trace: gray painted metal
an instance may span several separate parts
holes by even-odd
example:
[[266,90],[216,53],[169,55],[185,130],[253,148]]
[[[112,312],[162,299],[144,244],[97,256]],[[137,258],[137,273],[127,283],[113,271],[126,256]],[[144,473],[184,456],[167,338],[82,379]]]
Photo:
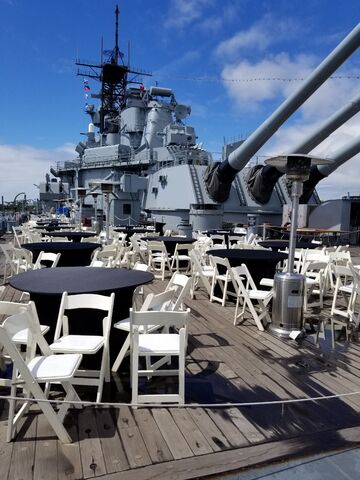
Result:
[[358,24],[336,48],[330,53],[301,86],[300,88],[287,98],[263,124],[256,129],[244,143],[229,155],[228,160],[230,166],[236,170],[242,170],[246,164],[250,159],[291,115],[319,88],[340,65],[360,46],[360,24]]

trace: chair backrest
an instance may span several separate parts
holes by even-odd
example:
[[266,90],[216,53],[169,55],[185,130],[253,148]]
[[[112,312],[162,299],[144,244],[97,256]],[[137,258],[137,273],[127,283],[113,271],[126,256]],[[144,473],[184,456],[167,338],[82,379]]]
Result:
[[74,241],[67,238],[68,237],[56,236],[52,236],[50,237],[52,242],[60,242],[65,243],[72,242]]
[[147,264],[139,262],[136,262],[133,267],[133,270],[143,271],[147,272],[151,269],[150,268]]
[[188,319],[190,313],[190,309],[182,311],[142,311],[136,312],[131,307],[130,311],[131,327],[132,331],[136,330],[138,331],[140,326],[141,327],[145,328],[155,325],[162,327],[163,326],[170,327],[172,326],[179,330],[186,327]]
[[12,339],[18,333],[27,329],[28,338],[27,345],[30,345],[34,352],[37,344],[44,354],[52,354],[52,353],[46,341],[41,332],[39,320],[35,304],[33,301],[26,303],[11,302],[5,301],[0,301],[0,315],[6,316],[6,317],[2,324]]
[[82,242],[99,243],[100,245],[100,241],[99,236],[92,236],[88,237],[83,237],[81,238],[81,242]]
[[166,290],[157,294],[151,293],[147,295],[142,305],[137,311],[143,311],[154,310],[158,311],[167,310],[171,310],[170,306],[170,302],[171,302],[174,296],[174,290]]
[[[214,269],[215,275],[219,275],[220,273],[218,268],[220,264],[220,266],[225,268],[227,272],[232,269],[229,260],[226,258],[219,257],[217,256],[209,255],[210,264]],[[220,270],[222,270],[221,267]]]
[[165,245],[163,241],[148,241],[147,244],[149,254],[155,253],[157,252],[162,254],[167,257],[167,250]]
[[177,243],[175,247],[174,256],[177,256],[179,252],[183,251],[187,251],[188,252],[192,251],[194,247],[192,243],[188,243],[183,244]]
[[246,293],[250,290],[257,290],[257,287],[246,264],[241,264],[240,266],[232,267],[231,270],[235,279],[236,282],[240,289],[241,290],[245,289]]
[[166,287],[165,291],[174,290],[174,295],[169,304],[168,307],[169,310],[175,310],[182,309],[184,300],[186,296],[190,290],[191,284],[191,278],[184,274],[178,272],[174,272],[169,282]]
[[338,265],[340,264],[345,265],[349,262],[351,262],[352,261],[350,252],[348,251],[336,251],[334,252],[329,252],[329,254],[330,262],[334,263]]
[[62,330],[64,335],[69,335],[69,330],[68,319],[66,315],[66,310],[83,309],[91,309],[104,311],[106,315],[103,319],[103,335],[108,337],[110,329],[113,312],[115,294],[113,293],[109,296],[94,294],[80,294],[70,295],[66,292],[63,292],[58,317],[54,339],[57,340],[60,336]]
[[61,253],[47,252],[41,251],[34,265],[34,269],[38,269],[42,267],[43,266],[43,262],[47,262],[51,263],[48,267],[54,268],[56,267],[60,259],[61,255]]
[[12,259],[16,266],[16,270],[18,274],[21,271],[26,271],[34,268],[33,260],[33,256],[32,252],[26,249],[22,248],[13,248],[12,253]]

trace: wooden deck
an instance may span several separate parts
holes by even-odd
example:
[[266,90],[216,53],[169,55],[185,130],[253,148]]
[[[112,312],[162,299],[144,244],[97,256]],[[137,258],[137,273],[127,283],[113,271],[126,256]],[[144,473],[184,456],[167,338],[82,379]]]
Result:
[[[187,303],[191,310],[187,363],[186,392],[187,403],[199,403],[198,407],[144,408],[133,409],[127,405],[112,409],[88,407],[67,417],[67,426],[75,443],[62,446],[42,414],[32,409],[15,441],[8,443],[4,442],[5,435],[7,402],[2,400],[0,427],[0,478],[6,480],[21,479],[25,480],[103,478],[108,480],[147,479],[186,479],[210,476],[327,451],[349,448],[360,443],[360,395],[299,403],[237,407],[230,404],[241,402],[259,402],[334,395],[360,390],[360,343],[339,344],[335,352],[328,347],[330,340],[321,342],[320,349],[314,346],[311,336],[300,345],[294,341],[279,339],[266,332],[259,332],[250,319],[237,326],[233,326],[234,306],[230,303],[225,307],[210,303],[204,291],[200,291],[195,300],[188,299]],[[125,366],[106,392],[106,400],[125,402],[129,401],[128,372]],[[310,318],[316,319],[327,314],[328,308],[320,312],[315,307],[310,309]],[[202,403],[228,403],[226,408],[201,407]],[[17,299],[20,294],[8,286],[6,294],[9,299]],[[165,283],[157,281],[146,290],[160,290]],[[332,299],[327,298],[327,308]]]

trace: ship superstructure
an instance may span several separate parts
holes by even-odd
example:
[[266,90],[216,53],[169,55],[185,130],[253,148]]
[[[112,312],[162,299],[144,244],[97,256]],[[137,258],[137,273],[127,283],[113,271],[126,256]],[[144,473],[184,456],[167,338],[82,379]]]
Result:
[[[99,63],[76,61],[79,66],[86,67],[87,71],[78,71],[78,75],[98,80],[101,84],[100,92],[90,97],[99,101],[99,105],[87,104],[84,111],[91,117],[85,139],[76,146],[77,158],[51,167],[51,173],[76,196],[76,188],[85,187],[89,193],[85,200],[84,212],[91,216],[93,199],[90,194],[99,182],[111,180],[114,184],[113,197],[110,207],[110,222],[114,224],[141,222],[148,218],[166,223],[167,228],[175,228],[180,222],[191,223],[194,229],[217,228],[226,223],[247,223],[247,214],[257,214],[259,222],[280,223],[284,205],[290,204],[289,190],[283,178],[278,181],[267,203],[262,205],[254,198],[249,187],[250,168],[244,168],[235,176],[227,200],[220,204],[209,196],[204,180],[208,167],[213,164],[212,156],[197,139],[194,127],[188,125],[186,121],[191,112],[191,108],[178,102],[172,89],[158,86],[146,88],[140,79],[150,74],[124,64],[118,45],[118,9],[116,9],[116,33],[114,49],[104,55]],[[223,146],[223,160],[239,147],[239,142]],[[316,205],[319,201],[315,193],[310,201]]]

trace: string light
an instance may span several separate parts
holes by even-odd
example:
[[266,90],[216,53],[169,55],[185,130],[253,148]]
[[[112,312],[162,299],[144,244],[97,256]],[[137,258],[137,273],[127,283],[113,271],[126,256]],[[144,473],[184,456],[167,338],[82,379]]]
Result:
[[[297,82],[304,81],[306,77],[296,77],[292,78],[288,77],[264,77],[242,78],[223,78],[207,76],[198,77],[182,76],[177,76],[165,75],[156,72],[152,74],[154,76],[176,80],[183,80],[205,82],[213,82],[217,83],[226,82],[241,83],[258,82],[272,81],[281,82]],[[333,80],[356,79],[360,79],[360,74],[353,75],[338,75],[330,76],[329,79]]]

